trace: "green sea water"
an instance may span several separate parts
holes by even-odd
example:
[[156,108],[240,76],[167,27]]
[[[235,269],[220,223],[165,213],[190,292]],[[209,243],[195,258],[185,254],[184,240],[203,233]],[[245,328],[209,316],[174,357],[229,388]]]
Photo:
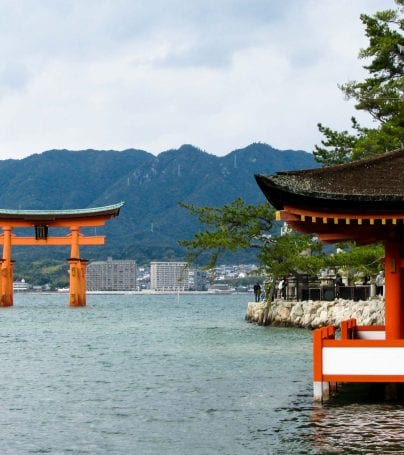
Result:
[[404,407],[398,403],[386,403],[373,397],[363,399],[354,393],[321,406],[312,402],[311,363],[311,333],[303,329],[260,327],[244,321],[248,295],[89,295],[86,308],[69,308],[67,295],[16,294],[14,307],[0,309],[0,368],[1,373],[0,454],[263,454],[404,453]]

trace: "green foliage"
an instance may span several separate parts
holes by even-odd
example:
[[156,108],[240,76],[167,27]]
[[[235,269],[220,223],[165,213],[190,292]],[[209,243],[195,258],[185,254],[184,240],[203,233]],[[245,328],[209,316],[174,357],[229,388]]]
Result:
[[66,261],[62,261],[50,259],[45,260],[29,261],[17,261],[15,265],[14,274],[14,280],[19,281],[23,279],[28,283],[41,286],[49,283],[52,289],[67,287],[69,282],[68,268],[68,264]]
[[[322,147],[315,145],[315,150],[313,153],[317,161],[325,165],[342,164],[346,162],[351,161],[353,149],[358,138],[347,131],[338,132],[319,123],[317,126],[320,132],[327,138],[321,141]],[[356,126],[356,121],[353,117],[351,122]],[[329,152],[331,148],[332,152]]]
[[182,240],[178,243],[188,250],[187,258],[188,262],[194,262],[209,252],[207,267],[213,267],[219,255],[226,251],[236,251],[241,249],[256,248],[261,249],[271,242],[271,231],[275,213],[268,203],[257,205],[247,204],[239,198],[229,204],[226,204],[222,207],[198,207],[192,204],[180,203],[181,207],[186,209],[208,228],[204,231],[197,232],[192,240]]
[[322,245],[310,235],[302,235],[298,233],[290,231],[280,236],[274,237],[271,242],[262,249],[258,255],[262,266],[267,274],[276,278],[284,275],[295,274],[297,271],[309,274],[315,274],[324,266],[325,256],[322,249]]
[[383,269],[384,249],[382,245],[376,245],[356,246],[350,242],[343,245],[340,245],[335,254],[330,255],[327,259],[327,266],[334,269],[343,268],[349,270],[353,273],[362,273],[366,275],[376,275],[378,271]]
[[352,119],[352,134],[347,131],[338,132],[318,123],[319,131],[326,137],[321,142],[321,146],[316,145],[314,155],[317,161],[324,165],[338,164],[395,149],[401,147],[404,142],[404,55],[400,51],[400,46],[404,46],[404,20],[402,16],[404,0],[394,0],[400,8],[378,12],[373,16],[361,15],[361,20],[364,25],[369,42],[369,47],[360,50],[359,57],[370,63],[363,65],[370,75],[363,81],[350,81],[339,86],[347,98],[356,101],[355,108],[368,113],[376,123],[375,128],[365,128],[360,126],[354,117]]

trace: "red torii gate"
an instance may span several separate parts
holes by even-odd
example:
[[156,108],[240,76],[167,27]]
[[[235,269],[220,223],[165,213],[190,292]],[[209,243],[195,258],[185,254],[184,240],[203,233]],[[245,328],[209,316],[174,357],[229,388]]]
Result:
[[[121,202],[116,204],[102,207],[70,210],[55,210],[51,211],[39,210],[12,210],[0,209],[0,226],[3,232],[0,236],[0,244],[3,248],[3,254],[0,260],[0,307],[13,306],[13,271],[12,246],[19,245],[71,245],[70,259],[68,259],[70,272],[70,291],[69,306],[86,306],[86,268],[87,260],[80,258],[79,245],[101,245],[105,243],[105,236],[90,236],[80,233],[81,228],[104,226],[107,220],[119,215],[120,209],[125,203]],[[35,228],[35,236],[18,236],[13,233],[13,228]],[[65,236],[48,236],[49,228],[68,228],[71,233]]]

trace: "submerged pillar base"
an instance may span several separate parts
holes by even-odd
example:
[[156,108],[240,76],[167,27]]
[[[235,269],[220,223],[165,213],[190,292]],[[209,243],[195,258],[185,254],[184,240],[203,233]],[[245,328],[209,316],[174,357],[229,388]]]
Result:
[[0,307],[6,307],[13,306],[13,269],[14,261],[10,261],[2,259],[0,262]]
[[320,402],[327,401],[330,397],[330,382],[314,381],[313,384],[313,397],[314,401]]
[[69,306],[80,307],[86,306],[86,265],[88,261],[83,259],[77,258],[71,258],[68,260],[70,268],[70,287]]
[[2,294],[0,297],[0,307],[6,307],[13,306],[13,295],[7,294]]

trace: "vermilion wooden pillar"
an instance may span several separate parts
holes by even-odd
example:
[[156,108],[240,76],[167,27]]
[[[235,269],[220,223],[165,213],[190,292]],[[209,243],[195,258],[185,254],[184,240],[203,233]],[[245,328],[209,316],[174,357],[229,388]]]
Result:
[[86,288],[85,269],[87,261],[76,258],[71,258],[68,260],[70,269],[70,293],[69,306],[86,306]]
[[401,264],[401,250],[403,246],[402,242],[385,242],[385,309],[386,331],[386,339],[403,339],[404,335],[403,282]]
[[70,293],[69,306],[86,306],[86,267],[87,261],[80,259],[79,246],[79,227],[71,227],[71,256],[69,260],[70,272]]
[[13,306],[13,262],[11,256],[11,227],[7,226],[3,228],[3,235],[4,239],[3,244],[3,257],[1,262],[0,285],[0,306],[3,307]]
[[80,268],[81,272],[80,285],[81,286],[80,291],[84,299],[84,301],[83,305],[86,305],[86,269],[88,261],[89,260],[81,259],[80,262]]

